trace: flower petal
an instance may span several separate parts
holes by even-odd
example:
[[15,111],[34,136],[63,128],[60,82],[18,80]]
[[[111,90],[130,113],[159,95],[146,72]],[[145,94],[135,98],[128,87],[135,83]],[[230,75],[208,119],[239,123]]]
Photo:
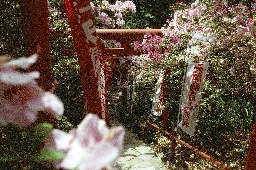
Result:
[[0,81],[7,84],[16,85],[23,85],[30,82],[34,82],[35,79],[39,78],[39,72],[36,71],[28,73],[21,73],[17,71],[12,71],[8,70],[6,71],[1,71],[0,74]]
[[30,57],[23,57],[16,59],[14,59],[4,64],[3,67],[12,67],[26,69],[28,68],[37,61],[38,56],[37,54],[33,54],[35,55],[31,55]]
[[53,129],[51,133],[45,141],[45,146],[46,148],[57,149],[59,151],[66,152],[69,148],[71,143],[74,139],[74,134],[70,133],[69,134],[65,132],[58,129]]
[[94,114],[88,114],[78,127],[77,131],[78,137],[83,146],[90,147],[94,146],[96,143],[100,141],[103,137],[109,133],[109,130],[106,125],[105,121],[102,120],[98,118],[98,116]]
[[65,169],[76,169],[79,164],[81,164],[82,161],[84,157],[88,154],[88,150],[87,150],[82,146],[78,143],[76,142],[75,141],[76,145],[71,144],[73,145],[72,146],[70,150],[69,150],[66,156],[60,164],[59,166]]
[[64,111],[64,106],[60,99],[55,95],[49,92],[45,92],[42,98],[42,100],[47,111],[49,111],[51,113],[55,116],[59,116],[63,115]]
[[96,148],[92,151],[85,157],[84,158],[78,167],[77,170],[100,170],[105,167],[113,163],[118,158],[119,154],[119,149],[111,144],[103,141],[104,142],[102,142],[96,146]]
[[120,149],[122,149],[122,147],[124,139],[125,131],[123,127],[121,125],[120,127],[116,127],[110,130],[110,132],[108,136],[111,138],[109,140],[112,145],[119,148]]

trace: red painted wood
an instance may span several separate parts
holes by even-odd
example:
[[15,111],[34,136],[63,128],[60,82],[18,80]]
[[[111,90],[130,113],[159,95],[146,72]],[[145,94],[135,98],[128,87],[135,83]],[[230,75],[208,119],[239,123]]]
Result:
[[52,87],[52,73],[51,68],[50,45],[50,34],[49,30],[48,11],[48,1],[46,0],[23,0],[21,5],[23,13],[24,13],[24,21],[26,29],[26,36],[25,34],[26,44],[25,49],[28,56],[33,54],[37,52],[39,56],[38,60],[31,68],[31,70],[36,70],[40,72],[40,78],[38,79],[38,83],[43,89],[49,91]]
[[245,170],[255,170],[256,168],[256,122],[255,122],[251,137],[250,144],[247,156]]
[[[114,63],[115,61],[113,57],[109,57],[107,56],[105,46],[103,42],[100,41],[102,40],[97,39],[98,54],[100,59],[101,59],[101,68],[102,68],[104,72],[104,76],[105,86],[102,90],[104,90],[104,95],[105,101],[104,103],[100,102],[102,103],[100,104],[104,104],[105,112],[105,118],[104,118],[107,125],[110,125],[109,119],[108,104],[108,97],[107,92],[110,85],[113,72],[114,67]],[[108,65],[109,61],[111,64],[112,65]],[[101,117],[102,119],[102,115],[100,115]],[[99,83],[98,84],[99,86]]]
[[166,78],[167,74],[167,71],[165,71],[164,76],[163,82],[161,87],[161,91],[160,98],[161,101],[165,107],[163,111],[162,112],[162,126],[165,127],[168,125],[168,109],[166,105],[167,105],[168,95],[168,91],[167,86],[168,82]]
[[107,109],[106,96],[105,82],[99,80],[105,79],[104,74],[102,70],[103,65],[102,64],[104,56],[100,56],[97,44],[96,29],[95,25],[94,18],[90,4],[90,0],[64,0],[69,21],[72,32],[75,48],[77,53],[78,61],[80,68],[80,72],[85,93],[86,98],[87,108],[90,113],[98,114],[99,117],[108,121],[108,115],[106,109]]
[[182,145],[183,145],[190,149],[196,153],[200,155],[208,160],[212,162],[220,168],[224,169],[225,170],[229,170],[231,169],[227,167],[227,166],[220,162],[216,160],[212,157],[203,152],[187,143],[186,142],[171,134],[163,129],[152,123],[148,120],[146,120],[146,123],[153,127],[162,132],[171,138],[171,139],[176,141]]

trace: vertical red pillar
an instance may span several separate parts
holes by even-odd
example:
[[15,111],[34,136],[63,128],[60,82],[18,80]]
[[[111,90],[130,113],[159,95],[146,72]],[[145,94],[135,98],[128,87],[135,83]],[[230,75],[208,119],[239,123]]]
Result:
[[106,90],[108,90],[109,89],[113,74],[115,65],[116,59],[115,57],[111,55],[106,53],[105,46],[103,42],[102,41],[98,39],[98,41],[96,42],[98,42],[97,46],[99,51],[99,55],[101,56],[102,60],[102,64],[103,66],[106,79]]
[[255,170],[256,168],[256,122],[255,122],[251,137],[250,144],[247,156],[245,170]]
[[98,116],[108,122],[107,106],[106,97],[106,86],[104,69],[103,56],[99,55],[99,51],[97,47],[96,27],[95,26],[94,18],[90,4],[90,0],[64,0],[69,21],[77,54],[79,66],[80,66],[80,72],[82,79],[83,87],[85,92],[87,108],[89,112],[100,115]]
[[161,101],[163,102],[164,108],[162,112],[162,126],[164,127],[168,125],[168,110],[167,106],[168,102],[167,103],[168,97],[167,98],[168,94],[168,90],[167,87],[168,83],[167,78],[167,71],[165,71],[164,76],[163,82],[161,88],[162,88],[161,91]]
[[41,87],[45,90],[50,90],[52,86],[52,74],[51,69],[50,46],[50,34],[49,30],[48,11],[48,1],[46,0],[23,0],[21,6],[22,6],[22,10],[24,14],[24,21],[26,29],[26,33],[25,37],[26,41],[26,46],[25,48],[27,55],[31,55],[37,52],[39,56],[38,61],[32,66],[31,70],[36,70],[40,72],[40,77],[38,81],[39,86]]

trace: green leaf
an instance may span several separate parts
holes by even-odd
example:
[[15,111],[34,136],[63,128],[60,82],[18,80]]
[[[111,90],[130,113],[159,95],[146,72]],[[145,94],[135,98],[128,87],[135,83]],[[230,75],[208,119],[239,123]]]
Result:
[[29,158],[31,159],[28,160],[35,161],[42,161],[57,160],[62,160],[65,156],[65,154],[57,151],[55,150],[49,149],[45,149],[47,150],[44,150],[37,154]]
[[28,134],[24,140],[24,151],[29,152],[33,152],[38,149],[39,145],[43,142],[52,130],[52,125],[47,123],[41,123],[30,130],[29,129]]
[[36,140],[34,141],[39,143],[37,144],[39,144],[45,140],[45,139],[49,134],[52,130],[52,128],[53,128],[51,124],[47,123],[42,123],[33,128],[31,136],[32,137]]

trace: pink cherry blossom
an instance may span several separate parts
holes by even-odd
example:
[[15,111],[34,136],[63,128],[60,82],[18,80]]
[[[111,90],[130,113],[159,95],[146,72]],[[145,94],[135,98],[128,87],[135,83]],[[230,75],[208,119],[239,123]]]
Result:
[[98,116],[93,114],[88,114],[85,118],[80,124],[77,129],[73,129],[69,134],[57,129],[53,130],[52,134],[46,141],[46,148],[53,147],[62,152],[66,153],[66,156],[58,166],[65,169],[88,170],[100,170],[113,164],[115,160],[119,157],[124,137],[124,127],[117,127],[112,129],[108,129],[104,121],[98,118]]
[[62,115],[64,111],[64,107],[62,102],[53,94],[49,92],[44,92],[36,83],[35,79],[39,77],[39,73],[35,71],[33,72],[21,72],[17,69],[27,69],[31,64],[35,63],[37,59],[37,55],[36,54],[26,58],[21,58],[9,61],[0,66],[0,125],[12,124],[16,126],[25,127],[29,126],[37,120],[37,113],[40,111],[46,111],[56,116]]

